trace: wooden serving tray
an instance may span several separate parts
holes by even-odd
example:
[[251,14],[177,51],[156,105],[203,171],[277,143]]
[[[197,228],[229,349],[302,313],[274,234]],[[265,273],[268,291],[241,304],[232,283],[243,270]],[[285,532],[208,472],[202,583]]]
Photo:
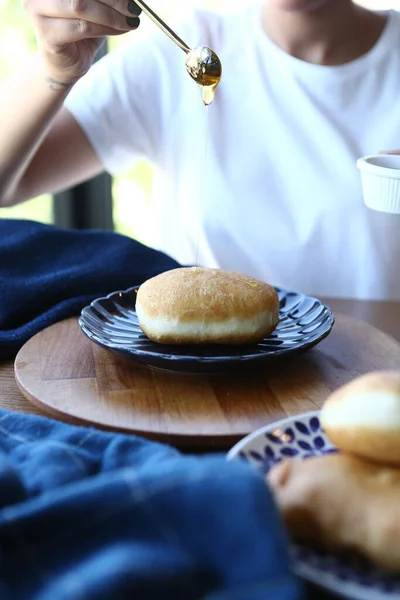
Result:
[[15,376],[19,388],[29,400],[52,416],[66,421],[133,433],[183,447],[207,449],[226,449],[253,430],[279,419],[320,408],[329,393],[352,378],[371,370],[395,368],[400,366],[400,345],[392,338],[366,323],[341,315],[336,315],[336,323],[330,335],[312,350],[291,358],[285,357],[258,370],[226,375],[183,375],[154,371],[117,357],[90,342],[80,330],[76,318],[58,323],[39,333],[26,343],[17,356],[15,362]]

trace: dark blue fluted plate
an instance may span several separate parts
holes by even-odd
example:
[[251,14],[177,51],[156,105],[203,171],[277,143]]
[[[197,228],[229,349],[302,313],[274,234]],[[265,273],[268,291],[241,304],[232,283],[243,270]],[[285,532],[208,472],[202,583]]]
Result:
[[276,288],[280,301],[280,321],[275,331],[258,344],[234,346],[228,345],[163,345],[152,342],[142,331],[139,326],[135,308],[137,287],[122,291],[118,291],[94,301],[82,310],[79,320],[79,324],[83,332],[90,340],[115,354],[135,361],[145,366],[162,370],[186,373],[217,373],[236,370],[244,366],[255,366],[279,357],[306,350],[317,344],[329,334],[334,324],[334,318],[330,309],[317,299],[298,293]]

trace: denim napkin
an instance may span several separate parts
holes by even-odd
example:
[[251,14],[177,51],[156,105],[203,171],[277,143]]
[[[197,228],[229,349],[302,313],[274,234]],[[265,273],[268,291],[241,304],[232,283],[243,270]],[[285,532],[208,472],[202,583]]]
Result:
[[34,222],[21,220],[0,219],[0,360],[13,357],[22,345],[37,332],[58,321],[79,314],[82,308],[97,297],[136,285],[159,273],[180,266],[173,259],[134,240],[112,232],[96,231],[69,231]]
[[45,418],[0,410],[0,600],[300,600],[303,596],[301,585],[291,573],[285,534],[268,488],[262,478],[254,469],[240,462],[227,462],[223,456],[185,456],[170,447],[131,436],[72,426]]

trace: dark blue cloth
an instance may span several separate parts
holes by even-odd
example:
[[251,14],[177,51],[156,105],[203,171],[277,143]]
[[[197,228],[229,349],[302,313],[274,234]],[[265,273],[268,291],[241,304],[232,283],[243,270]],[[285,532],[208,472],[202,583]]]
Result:
[[29,221],[0,219],[0,360],[13,357],[22,345],[37,332],[58,321],[79,314],[82,308],[97,297],[122,289],[141,284],[145,280],[159,273],[179,266],[172,258],[145,246],[132,239],[112,232],[94,231],[69,231]]
[[0,599],[5,600],[297,600],[303,597],[300,584],[290,573],[286,539],[274,503],[263,478],[250,467],[240,462],[228,462],[221,456],[181,456],[176,449],[131,436],[105,433],[92,429],[71,426],[39,417],[0,411]]

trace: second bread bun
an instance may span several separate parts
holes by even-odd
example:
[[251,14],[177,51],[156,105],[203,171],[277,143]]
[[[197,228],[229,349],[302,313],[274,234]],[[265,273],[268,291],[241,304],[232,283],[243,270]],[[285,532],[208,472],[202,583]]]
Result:
[[165,272],[146,281],[137,291],[136,310],[140,326],[149,338],[155,342],[169,344],[241,344],[258,342],[273,331],[279,322],[279,299],[276,290],[268,284],[245,275],[216,268],[184,267]]
[[292,536],[299,541],[321,546],[330,551],[357,552],[379,567],[400,572],[400,469],[385,467],[342,454],[331,454],[305,459],[307,460],[286,459],[273,466],[267,478],[286,525]]
[[360,376],[337,390],[329,396],[321,411],[320,418],[321,425],[330,439],[342,452],[355,455],[365,459],[389,465],[395,465],[400,466],[400,371],[379,371]]

